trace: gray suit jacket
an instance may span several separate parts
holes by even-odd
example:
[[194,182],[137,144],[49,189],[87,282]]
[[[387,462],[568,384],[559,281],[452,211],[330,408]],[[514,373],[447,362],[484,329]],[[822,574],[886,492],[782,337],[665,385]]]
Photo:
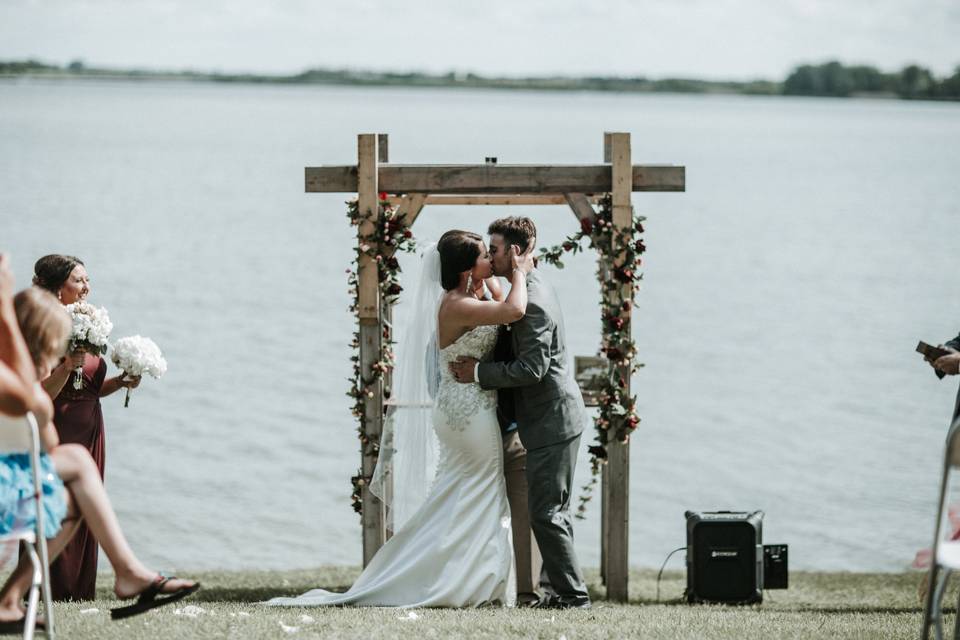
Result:
[[513,347],[514,359],[506,362],[486,362],[478,365],[478,381],[482,389],[514,388],[516,418],[520,440],[526,449],[532,450],[569,440],[583,431],[587,417],[581,393],[568,366],[563,321],[559,302],[553,290],[535,268],[527,277],[528,303],[524,317],[510,326]]

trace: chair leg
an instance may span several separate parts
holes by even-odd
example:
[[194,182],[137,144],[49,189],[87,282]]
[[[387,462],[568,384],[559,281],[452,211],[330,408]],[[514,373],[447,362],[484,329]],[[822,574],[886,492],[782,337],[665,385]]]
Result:
[[954,627],[953,638],[956,640],[960,640],[960,597],[958,597],[957,611],[956,611]]
[[944,569],[936,585],[933,602],[933,611],[932,616],[934,628],[934,634],[935,640],[943,640],[943,625],[942,600],[951,571],[948,569]]
[[929,640],[930,630],[933,623],[934,605],[934,597],[935,587],[938,576],[939,567],[936,562],[932,562],[926,577],[927,582],[927,586],[924,599],[924,611],[921,640]]
[[48,640],[53,640],[55,636],[54,625],[54,617],[51,582],[50,575],[50,561],[48,552],[46,539],[41,537],[38,543],[38,553],[42,570],[42,583],[41,587],[44,606],[45,622],[45,634]]
[[23,636],[24,640],[32,640],[34,634],[38,605],[39,593],[42,577],[42,571],[39,557],[38,556],[34,544],[28,542],[26,546],[33,568],[32,580],[29,592],[27,610],[24,619],[24,631]]

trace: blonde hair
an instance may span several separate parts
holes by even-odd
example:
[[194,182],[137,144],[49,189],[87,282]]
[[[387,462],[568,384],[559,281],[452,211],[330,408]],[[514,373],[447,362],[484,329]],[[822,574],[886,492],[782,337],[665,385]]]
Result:
[[46,357],[60,357],[65,353],[71,332],[72,325],[69,315],[64,307],[52,293],[38,287],[31,287],[18,293],[14,298],[14,304],[18,324],[35,366],[39,366]]

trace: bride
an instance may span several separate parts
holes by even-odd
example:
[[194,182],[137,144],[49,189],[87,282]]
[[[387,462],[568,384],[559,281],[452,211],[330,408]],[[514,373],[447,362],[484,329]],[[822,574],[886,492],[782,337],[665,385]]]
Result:
[[[486,604],[512,604],[515,596],[510,515],[504,480],[501,433],[496,416],[496,391],[482,391],[477,384],[458,384],[447,365],[462,355],[484,361],[491,358],[500,325],[514,322],[524,316],[527,303],[526,276],[534,266],[532,254],[513,252],[510,294],[505,299],[495,281],[487,248],[478,234],[456,230],[445,233],[437,245],[425,250],[419,286],[396,373],[395,404],[385,426],[380,456],[370,489],[389,504],[394,534],[372,559],[353,586],[344,594],[315,589],[294,598],[275,598],[266,604],[277,606],[314,606],[337,605],[419,607],[474,607]],[[483,282],[488,281],[492,300],[485,299]]]

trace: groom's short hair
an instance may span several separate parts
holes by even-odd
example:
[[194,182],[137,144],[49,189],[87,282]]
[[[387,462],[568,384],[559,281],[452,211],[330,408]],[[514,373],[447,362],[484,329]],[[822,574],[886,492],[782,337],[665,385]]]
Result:
[[488,234],[498,234],[502,236],[507,243],[518,246],[522,252],[532,248],[535,242],[537,233],[535,225],[530,218],[513,216],[495,220],[489,225]]

